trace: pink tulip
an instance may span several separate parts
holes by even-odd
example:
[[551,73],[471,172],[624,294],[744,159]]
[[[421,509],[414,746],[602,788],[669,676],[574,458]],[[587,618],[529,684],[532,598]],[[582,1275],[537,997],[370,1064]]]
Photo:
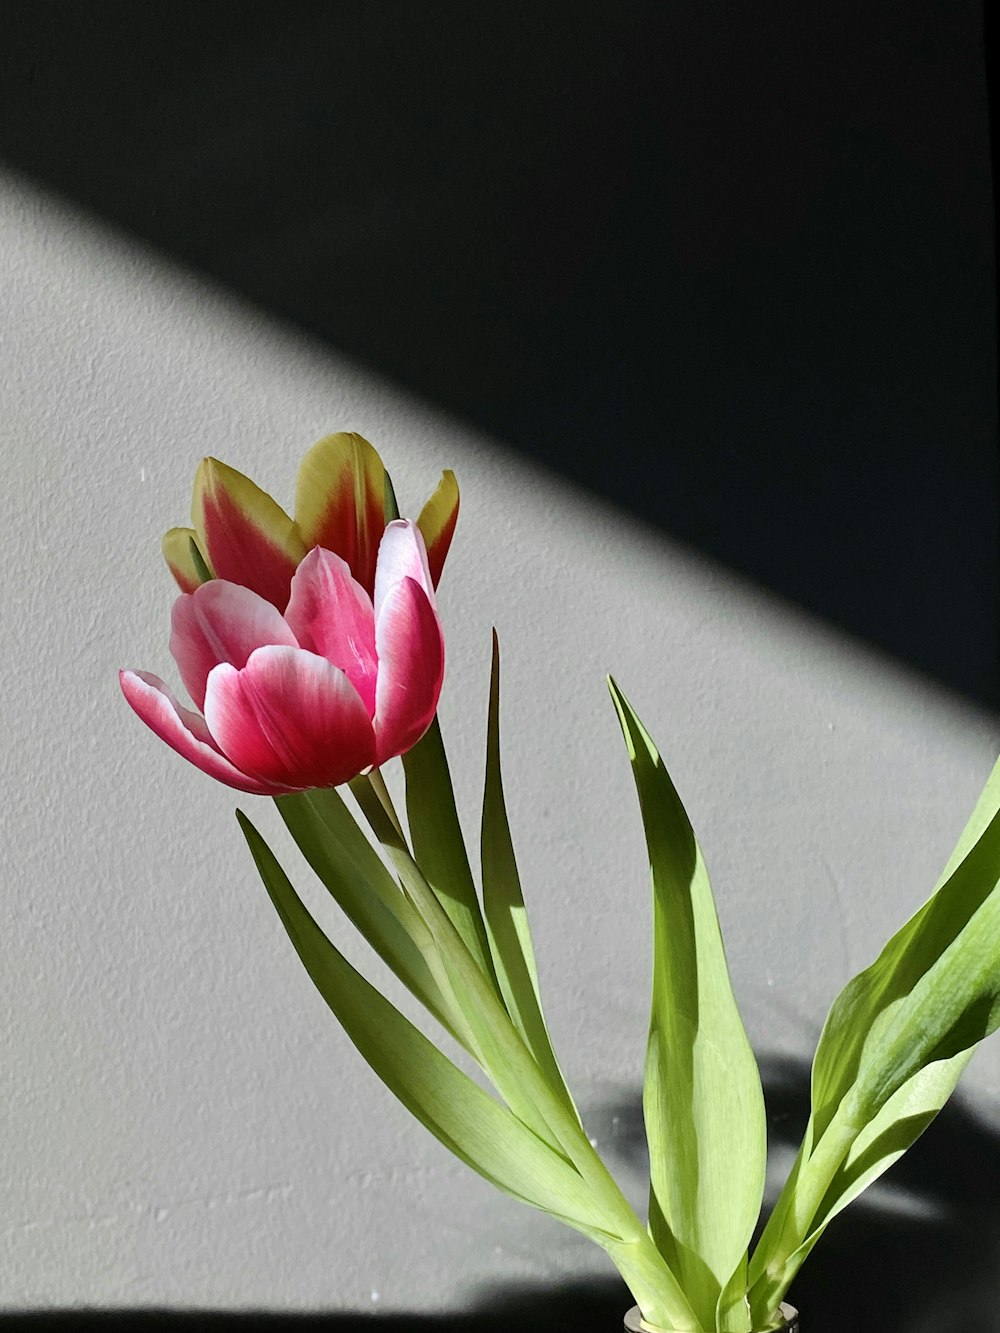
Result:
[[204,716],[182,706],[159,678],[144,672],[121,671],[121,685],[129,704],[158,736],[210,776],[242,791],[271,795],[340,784],[415,745],[434,718],[443,678],[443,640],[423,538],[414,523],[396,520],[387,526],[378,549],[373,598],[352,576],[345,559],[319,546],[310,551],[296,569],[285,614],[260,595],[241,585],[216,578],[177,599],[173,609],[170,647],[187,691]]

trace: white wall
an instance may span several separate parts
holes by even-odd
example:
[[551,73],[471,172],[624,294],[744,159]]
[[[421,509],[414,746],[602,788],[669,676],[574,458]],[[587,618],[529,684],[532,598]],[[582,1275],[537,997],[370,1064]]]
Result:
[[[0,178],[0,425],[7,482],[0,490],[5,798],[0,810],[6,927],[0,935],[0,1031],[2,1035],[0,1307],[90,1304],[457,1309],[483,1284],[606,1271],[603,1256],[581,1239],[498,1195],[452,1159],[377,1085],[310,987],[258,882],[231,813],[239,800],[285,845],[269,803],[216,786],[161,745],[126,708],[115,679],[121,664],[154,670],[177,682],[166,646],[172,584],[158,556],[161,531],[186,517],[194,468],[203,453],[219,455],[289,503],[298,456],[319,436],[339,427],[363,431],[383,452],[405,511],[414,513],[446,465],[458,472],[464,507],[441,593],[450,661],[442,715],[470,834],[480,790],[490,625],[499,626],[505,665],[505,773],[549,1015],[568,1074],[597,1135],[613,1134],[639,1097],[648,985],[646,868],[630,775],[603,678],[612,670],[661,744],[711,865],[736,988],[758,1052],[808,1058],[831,998],[928,893],[1000,745],[999,722],[524,462],[513,452],[11,178]],[[1000,1041],[979,1055],[963,1086],[982,1116],[1000,1120]],[[639,1201],[641,1179],[609,1143],[610,1160]]]

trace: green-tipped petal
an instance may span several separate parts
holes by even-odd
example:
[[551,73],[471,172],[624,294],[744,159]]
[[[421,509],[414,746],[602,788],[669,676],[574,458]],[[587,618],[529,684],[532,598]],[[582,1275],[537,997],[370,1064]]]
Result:
[[438,584],[446,557],[453,537],[459,511],[460,497],[456,478],[452,470],[445,470],[436,489],[424,506],[417,521],[427,549],[428,563],[434,587]]
[[192,518],[199,545],[216,577],[249,587],[283,611],[287,605],[291,579],[306,550],[291,519],[271,497],[243,474],[213,458],[206,458],[201,462],[196,476],[192,506]]
[[[192,551],[192,542],[197,548],[197,536],[193,528],[177,527],[169,529],[162,541],[162,550],[164,558],[175,580],[183,593],[192,593],[204,580]],[[209,566],[199,546],[198,549],[206,566]]]
[[360,435],[352,432],[338,432],[320,440],[309,450],[299,466],[296,489],[295,512],[297,530],[307,550],[319,545],[337,554],[347,562],[355,579],[372,593],[378,548],[386,525],[386,473],[380,457],[372,445]]

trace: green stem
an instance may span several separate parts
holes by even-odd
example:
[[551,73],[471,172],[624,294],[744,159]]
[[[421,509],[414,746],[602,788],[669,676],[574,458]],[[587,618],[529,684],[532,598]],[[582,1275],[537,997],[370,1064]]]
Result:
[[402,756],[406,787],[406,809],[414,857],[428,882],[486,977],[502,999],[477,891],[456,806],[453,785],[439,721],[436,715],[422,739]]
[[[371,770],[367,777],[368,783],[378,799],[381,806],[391,822],[400,841],[404,846],[406,842],[401,823],[380,769],[376,767]],[[357,798],[358,793],[352,782],[351,788]]]
[[[677,1280],[559,1092],[552,1088],[515,1027],[495,990],[423,876],[394,820],[368,779],[357,779],[350,786],[374,832],[389,852],[411,901],[427,924],[448,966],[449,977],[465,991],[485,1032],[492,1034],[512,1068],[511,1076],[497,1071],[485,1057],[484,1069],[497,1084],[498,1090],[537,1132],[565,1154],[602,1203],[616,1234],[603,1244],[649,1321],[690,1333],[700,1333],[701,1327]],[[476,1032],[477,1020],[469,1019],[470,1028]]]
[[381,844],[391,852],[402,852],[408,856],[412,855],[387,788],[378,769],[374,769],[368,774],[354,779],[350,782],[349,787],[369,825]]
[[795,1257],[816,1227],[816,1218],[832,1183],[860,1130],[852,1114],[849,1098],[845,1097],[812,1153],[799,1171],[782,1225],[763,1273],[754,1284],[749,1294],[754,1312],[773,1309],[785,1294],[805,1256]]
[[605,1243],[603,1247],[615,1265],[639,1306],[644,1323],[659,1333],[703,1333],[703,1328],[669,1267],[656,1249],[648,1233],[644,1230],[637,1240],[617,1244]]
[[[365,776],[360,776],[350,782],[350,789],[370,827],[396,864],[401,857],[407,863],[412,863],[412,857],[384,779],[377,769]],[[416,912],[418,918],[430,933],[430,941],[421,950],[434,979],[445,999],[451,1020],[461,1044],[485,1070],[485,1065],[481,1048],[456,993],[452,977],[424,910],[414,900],[405,878],[401,876],[401,890],[406,900]]]

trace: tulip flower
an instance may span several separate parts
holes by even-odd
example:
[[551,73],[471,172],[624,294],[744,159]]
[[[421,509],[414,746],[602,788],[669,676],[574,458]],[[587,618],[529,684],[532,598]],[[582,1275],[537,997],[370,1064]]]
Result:
[[353,575],[346,559],[322,547],[312,548],[290,576],[290,595],[283,615],[265,596],[237,582],[215,578],[180,596],[173,607],[170,648],[186,690],[201,713],[183,707],[160,679],[146,672],[122,671],[122,690],[133,709],[161,739],[209,775],[241,791],[273,795],[341,784],[413,746],[434,718],[443,678],[444,650],[433,585],[422,535],[413,523],[396,520],[384,528],[374,569],[373,598]]
[[[360,434],[341,432],[323,438],[302,458],[297,477],[294,520],[248,477],[214,458],[204,458],[196,474],[192,506],[192,527],[171,528],[163,539],[164,556],[182,592],[191,593],[202,582],[191,543],[207,570],[215,577],[247,586],[283,612],[295,570],[310,550],[319,546],[340,556],[347,563],[355,580],[371,595],[374,591],[377,553],[386,524],[397,516],[387,510],[387,474],[377,451]],[[459,497],[454,474],[447,470],[416,521],[425,541],[431,582],[436,588],[457,520]]]

